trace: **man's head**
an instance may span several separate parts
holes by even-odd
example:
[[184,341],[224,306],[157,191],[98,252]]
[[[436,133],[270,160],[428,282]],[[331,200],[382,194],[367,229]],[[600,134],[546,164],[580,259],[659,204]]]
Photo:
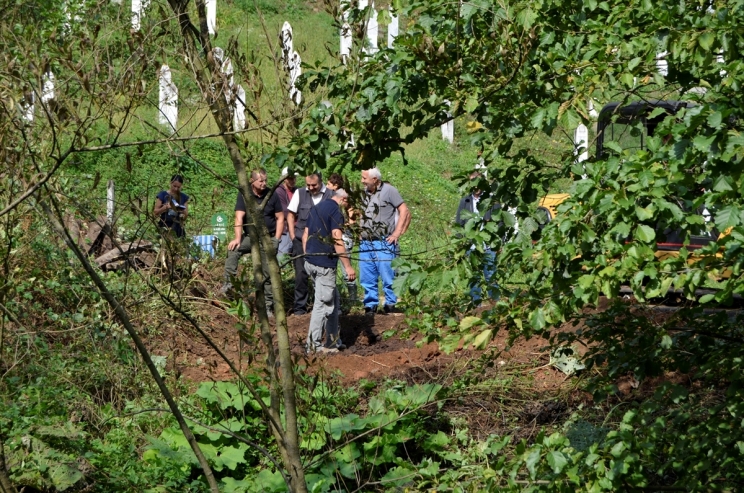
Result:
[[480,171],[475,171],[470,174],[469,179],[473,182],[474,182],[476,188],[472,188],[472,195],[477,198],[478,196],[479,198],[482,193],[482,189],[481,191],[478,187],[477,189],[478,182],[483,175]]
[[333,197],[332,195],[332,200],[336,201],[340,206],[345,208],[348,204],[348,193],[344,189],[340,188],[335,191]]
[[362,171],[361,175],[362,177],[361,181],[367,191],[371,193],[375,192],[379,187],[382,182],[382,175],[377,167]]
[[296,173],[287,167],[282,170],[282,178],[284,179],[283,186],[288,189],[294,189],[296,186]]
[[252,190],[256,195],[260,195],[267,187],[267,175],[265,170],[262,169],[252,170],[251,174],[250,185],[251,183]]
[[322,187],[321,184],[321,178],[319,173],[313,173],[306,176],[305,181],[308,192],[312,195],[315,195],[321,192]]

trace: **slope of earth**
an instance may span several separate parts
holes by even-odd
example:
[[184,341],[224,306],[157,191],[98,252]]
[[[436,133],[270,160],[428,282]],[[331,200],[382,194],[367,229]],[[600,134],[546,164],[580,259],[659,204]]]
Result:
[[[363,379],[378,380],[390,377],[417,383],[438,380],[444,372],[455,366],[467,366],[469,361],[480,357],[487,351],[492,354],[496,365],[503,367],[525,366],[534,379],[535,389],[546,390],[558,388],[567,377],[547,364],[549,355],[541,349],[547,342],[538,338],[518,342],[507,348],[508,334],[500,332],[485,351],[463,348],[449,355],[442,353],[436,343],[418,345],[415,337],[401,337],[400,333],[405,327],[405,314],[379,314],[372,318],[359,314],[341,315],[341,337],[348,349],[335,354],[305,356],[304,349],[311,314],[288,317],[288,325],[293,354],[299,366],[331,374],[337,374],[342,382],[350,384]],[[229,380],[234,378],[228,366],[192,327],[180,319],[169,327],[161,326],[159,333],[150,335],[148,343],[155,354],[166,357],[167,370],[189,382]],[[198,317],[201,327],[218,347],[243,371],[250,365],[260,370],[261,363],[249,362],[249,350],[239,338],[236,318],[228,314],[222,306],[206,303],[200,305]],[[384,338],[383,333],[394,334]]]

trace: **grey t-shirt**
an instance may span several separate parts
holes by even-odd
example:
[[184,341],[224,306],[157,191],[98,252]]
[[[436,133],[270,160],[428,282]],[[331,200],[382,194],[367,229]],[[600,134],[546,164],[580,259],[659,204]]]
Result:
[[397,218],[397,208],[404,203],[403,199],[396,188],[387,183],[382,183],[376,192],[371,194],[367,193],[364,200],[365,209],[364,215],[361,219],[362,237],[366,239],[377,239],[384,238],[392,234],[395,229]]

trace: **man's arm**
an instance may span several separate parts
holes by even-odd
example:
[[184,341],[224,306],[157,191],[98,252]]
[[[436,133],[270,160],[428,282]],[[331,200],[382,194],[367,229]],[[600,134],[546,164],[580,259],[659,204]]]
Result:
[[307,250],[306,246],[309,234],[307,226],[304,230],[302,238],[302,242],[303,252],[306,252]]
[[286,217],[287,221],[288,232],[290,236],[291,240],[293,240],[294,242],[295,236],[295,231],[296,215],[293,211],[288,211],[287,218]]
[[356,274],[351,264],[343,242],[341,229],[333,229],[332,234],[335,252],[338,256],[346,272],[348,281],[354,281],[356,277]]
[[275,216],[277,220],[277,224],[276,229],[275,238],[279,240],[283,234],[285,222],[283,210],[282,212],[281,210],[275,214]]
[[228,245],[228,250],[233,250],[237,249],[240,244],[242,240],[242,228],[244,220],[246,214],[245,211],[235,211],[235,218],[234,233],[235,237]]
[[394,232],[388,236],[387,241],[390,244],[397,244],[399,237],[407,231],[409,224],[410,226],[411,216],[410,211],[405,203],[401,203],[397,209],[399,216]]

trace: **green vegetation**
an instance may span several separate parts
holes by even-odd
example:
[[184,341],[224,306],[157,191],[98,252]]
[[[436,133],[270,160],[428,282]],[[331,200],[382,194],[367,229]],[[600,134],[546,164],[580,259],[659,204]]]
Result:
[[[741,26],[744,3],[737,0],[697,5],[675,2],[515,2],[420,0],[394,3],[405,21],[395,48],[362,60],[359,35],[348,67],[339,65],[327,50],[337,47],[336,6],[290,0],[280,2],[237,0],[220,4],[218,44],[224,47],[249,95],[249,132],[233,135],[218,67],[198,50],[210,46],[174,22],[173,8],[198,19],[194,1],[152,2],[140,33],[129,33],[126,9],[107,1],[82,3],[80,20],[67,27],[63,7],[50,2],[9,6],[1,23],[0,92],[0,295],[0,491],[360,491],[739,491],[743,481],[742,316],[705,313],[705,307],[740,305],[744,239]],[[167,327],[188,328],[196,338],[221,278],[221,259],[174,263],[165,268],[105,272],[74,255],[76,240],[59,233],[58,221],[104,215],[106,181],[116,181],[119,239],[160,239],[150,212],[154,196],[175,172],[185,172],[192,201],[189,234],[205,232],[214,211],[231,212],[238,180],[245,187],[245,168],[267,166],[272,182],[287,164],[301,171],[342,171],[355,187],[360,169],[377,164],[414,212],[411,230],[403,237],[396,284],[407,311],[407,327],[383,335],[438,343],[445,354],[470,344],[483,351],[477,360],[459,361],[434,376],[422,365],[421,379],[361,381],[351,385],[289,353],[284,313],[269,327],[260,283],[246,275],[256,294],[225,307],[240,337],[240,369],[231,381],[199,383],[182,379],[173,358],[135,350],[136,333],[156,348]],[[569,134],[578,123],[592,124],[586,102],[632,101],[661,96],[688,99],[696,104],[664,119],[643,150],[630,151],[607,141],[608,157],[576,165]],[[276,36],[285,18],[291,21],[305,66],[303,107],[284,108],[286,76],[278,65]],[[492,222],[456,228],[451,224],[467,176],[482,155],[489,173],[477,183],[485,192],[482,205],[505,204]],[[163,61],[170,63],[180,91],[182,127],[174,137],[155,124],[156,70]],[[728,233],[706,248],[663,259],[656,256],[659,227],[681,231],[684,243],[701,227]],[[481,265],[487,244],[499,250],[496,280],[501,296],[472,311],[467,286],[484,283]],[[24,119],[29,88],[38,90],[48,63],[56,73],[60,97],[54,104],[37,104],[35,121]],[[548,348],[528,363],[504,362],[492,340],[511,346],[539,336]],[[539,197],[554,191],[571,191],[557,219],[541,229],[532,215]],[[535,374],[558,365],[578,371],[559,391],[539,388]],[[457,116],[456,144],[449,146],[437,134],[448,110]],[[664,315],[647,307],[665,297],[681,309]],[[662,78],[655,59],[665,51],[670,73]],[[696,210],[705,207],[713,218],[707,224]],[[217,353],[223,341],[205,339]],[[357,147],[342,148],[352,133]]]

